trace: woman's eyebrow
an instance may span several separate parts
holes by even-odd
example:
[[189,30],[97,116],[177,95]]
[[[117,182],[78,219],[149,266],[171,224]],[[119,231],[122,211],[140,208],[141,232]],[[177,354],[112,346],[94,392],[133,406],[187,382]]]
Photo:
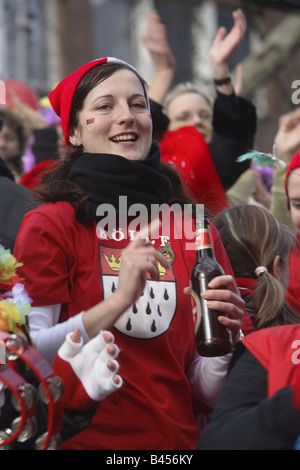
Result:
[[141,98],[146,99],[144,94],[140,93],[135,93],[137,94],[134,94],[130,97],[133,98]]
[[[92,105],[100,99],[110,99],[114,98],[114,95],[110,94],[106,94],[108,95],[101,95],[95,98],[91,103]],[[143,93],[135,93],[128,98],[132,99],[139,98],[143,98],[145,101],[146,99]]]
[[101,95],[96,97],[91,103],[92,104],[96,102],[100,99],[104,98],[105,99],[109,98],[113,98],[113,95],[111,94],[107,94],[109,95]]

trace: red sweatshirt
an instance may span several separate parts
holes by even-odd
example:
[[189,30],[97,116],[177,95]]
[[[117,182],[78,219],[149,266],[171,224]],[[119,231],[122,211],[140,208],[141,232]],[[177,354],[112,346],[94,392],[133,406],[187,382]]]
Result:
[[[167,271],[162,270],[160,282],[148,280],[144,294],[135,305],[123,314],[115,324],[114,329],[115,341],[121,350],[119,358],[120,374],[124,381],[122,388],[103,400],[90,426],[84,431],[65,443],[64,449],[195,449],[199,431],[193,411],[190,385],[187,374],[195,349],[195,336],[191,302],[182,290],[189,285],[189,276],[195,261],[195,251],[186,250],[185,241],[172,234],[169,239],[163,236],[153,241],[156,249],[167,249],[172,259],[171,268]],[[34,306],[62,304],[61,321],[91,307],[111,295],[118,279],[119,260],[122,250],[129,242],[120,231],[113,234],[99,233],[96,237],[96,224],[87,227],[77,222],[73,209],[67,202],[43,205],[26,215],[16,242],[15,255],[23,264],[19,274],[25,278],[29,296],[34,300]],[[217,230],[212,226],[212,235],[217,258],[227,274],[233,274]]]
[[294,405],[299,412],[300,410],[300,369],[299,365],[300,361],[300,323],[294,325],[290,325],[267,328],[257,331],[255,333],[248,335],[242,340],[244,344],[259,361],[266,370],[268,375],[268,388],[267,393],[268,397],[273,396],[281,388],[292,385],[293,387],[293,395]]

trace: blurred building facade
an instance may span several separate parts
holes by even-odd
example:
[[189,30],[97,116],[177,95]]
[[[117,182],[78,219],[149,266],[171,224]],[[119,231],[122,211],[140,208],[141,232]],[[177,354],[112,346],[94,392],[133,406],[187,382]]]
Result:
[[[103,56],[116,56],[134,64],[142,71],[146,79],[150,82],[153,71],[151,60],[140,39],[143,29],[146,15],[152,9],[156,9],[167,27],[170,43],[176,59],[177,67],[174,83],[188,80],[193,81],[209,94],[213,94],[212,73],[208,52],[213,38],[219,26],[223,25],[230,29],[232,22],[232,10],[240,6],[246,15],[248,23],[248,29],[245,39],[237,52],[231,65],[233,71],[236,64],[261,53],[268,37],[282,22],[292,16],[296,16],[300,23],[300,6],[298,0],[270,0],[264,1],[226,0],[25,0],[0,0],[0,80],[14,78],[25,82],[41,95],[46,94],[56,82],[86,61]],[[256,103],[262,131],[258,133],[258,145],[262,151],[271,151],[269,147],[278,118],[282,113],[291,110],[295,105],[291,100],[292,91],[291,86],[295,80],[300,80],[299,60],[300,56],[300,27],[298,36],[290,30],[290,35],[294,34],[282,59],[270,65],[269,70],[260,76],[251,77],[250,88],[246,89],[248,97]],[[253,70],[253,60],[248,69]]]

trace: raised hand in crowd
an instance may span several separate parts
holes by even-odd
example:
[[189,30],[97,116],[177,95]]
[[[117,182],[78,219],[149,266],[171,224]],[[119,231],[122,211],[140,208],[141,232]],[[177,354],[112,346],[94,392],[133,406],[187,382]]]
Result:
[[[233,26],[229,32],[227,32],[226,28],[222,26],[218,30],[210,50],[210,55],[212,62],[215,80],[224,80],[228,77],[230,77],[228,63],[233,54],[240,44],[244,37],[247,27],[246,19],[242,11],[239,9],[232,13],[234,22]],[[233,89],[230,81],[227,82],[218,86],[216,82],[217,88],[220,92],[228,95],[232,93]],[[240,92],[240,84],[239,86],[239,94]]]
[[141,37],[144,45],[148,51],[152,59],[155,69],[155,74],[150,84],[148,92],[149,93],[149,97],[158,103],[162,104],[170,88],[174,75],[176,66],[174,57],[168,41],[167,32],[165,25],[162,22],[159,15],[154,11],[149,13],[146,19],[146,25],[145,32]]

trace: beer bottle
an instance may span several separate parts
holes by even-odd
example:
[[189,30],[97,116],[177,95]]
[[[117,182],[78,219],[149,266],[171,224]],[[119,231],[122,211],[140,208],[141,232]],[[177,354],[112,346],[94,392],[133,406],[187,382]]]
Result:
[[208,308],[205,300],[200,295],[202,291],[209,289],[208,285],[211,280],[216,277],[225,274],[222,268],[216,260],[212,243],[210,232],[208,215],[205,213],[196,217],[196,262],[192,270],[190,279],[191,289],[192,307],[197,319],[195,325],[197,348],[200,355],[209,357],[225,355],[231,351],[232,347],[231,332],[223,325],[218,321],[218,317],[225,314]]

